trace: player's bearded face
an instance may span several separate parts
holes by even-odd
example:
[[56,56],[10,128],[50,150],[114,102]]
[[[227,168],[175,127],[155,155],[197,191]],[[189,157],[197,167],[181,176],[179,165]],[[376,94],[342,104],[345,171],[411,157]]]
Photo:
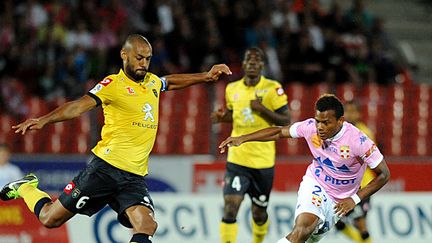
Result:
[[129,77],[133,78],[135,81],[139,81],[143,79],[144,79],[145,76],[147,72],[147,68],[137,67],[133,67],[135,66],[131,65],[131,61],[130,63],[129,61],[125,68],[125,71]]

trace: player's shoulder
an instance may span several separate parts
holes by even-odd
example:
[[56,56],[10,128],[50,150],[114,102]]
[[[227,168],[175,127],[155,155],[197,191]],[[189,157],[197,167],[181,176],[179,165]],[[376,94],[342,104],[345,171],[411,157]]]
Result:
[[263,78],[262,82],[264,82],[264,87],[266,87],[266,89],[272,91],[271,93],[277,95],[277,96],[281,96],[285,94],[285,93],[284,89],[282,85],[279,81],[271,79],[264,77]]
[[147,75],[148,78],[153,79],[162,79],[162,78],[155,74],[150,72],[148,72]]
[[121,78],[121,74],[119,73],[115,74],[110,74],[104,77],[99,83],[105,86],[107,86],[113,83],[117,83]]
[[281,81],[280,83],[278,80],[271,79],[264,76],[262,76],[263,81],[266,82],[267,85],[275,87],[282,87]]
[[315,125],[316,121],[315,118],[308,118],[306,119],[298,122],[305,123],[307,125]]
[[296,127],[300,127],[299,126],[303,129],[314,131],[316,130],[316,126],[315,124],[316,122],[314,118],[309,118],[304,120],[298,121],[294,123]]
[[351,145],[360,149],[361,148],[366,144],[371,143],[373,143],[367,135],[362,131],[354,125],[348,122],[345,122],[344,125],[346,127],[346,131],[344,135],[346,136],[349,141],[351,141]]
[[353,124],[349,122],[344,122],[344,126],[345,126],[348,133],[347,135],[353,138],[359,138],[365,135],[363,131]]
[[241,85],[243,81],[243,79],[238,80],[234,81],[228,83],[226,87],[226,91],[234,90],[239,88]]

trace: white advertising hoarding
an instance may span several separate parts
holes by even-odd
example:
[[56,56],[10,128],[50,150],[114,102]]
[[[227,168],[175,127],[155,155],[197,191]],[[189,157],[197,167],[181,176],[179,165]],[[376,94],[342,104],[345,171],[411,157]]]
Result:
[[[186,242],[191,243],[219,243],[219,224],[222,214],[222,196],[214,194],[152,194],[156,209],[156,216],[159,226],[153,242],[160,243]],[[372,201],[373,207],[368,216],[368,222],[373,241],[383,243],[413,242],[420,243],[432,242],[432,193],[389,193],[376,195]],[[131,236],[131,231],[117,223],[116,214],[110,208],[106,208],[99,213],[90,218],[83,216],[77,216],[68,222],[68,233],[72,243],[117,243],[128,242]],[[273,243],[288,233],[292,228],[296,197],[296,193],[272,193],[269,209],[271,223],[265,243]],[[238,215],[239,230],[237,243],[251,242],[250,218],[249,209],[250,201],[247,197]],[[332,230],[321,242],[326,243],[335,243],[350,242],[344,236]]]

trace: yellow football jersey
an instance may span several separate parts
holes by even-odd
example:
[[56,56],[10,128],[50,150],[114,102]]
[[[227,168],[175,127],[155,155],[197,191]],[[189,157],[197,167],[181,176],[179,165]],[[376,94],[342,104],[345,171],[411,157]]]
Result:
[[137,83],[131,80],[120,70],[119,74],[114,74],[107,77],[96,85],[88,94],[96,99],[97,103],[102,105],[104,116],[104,125],[101,132],[101,139],[92,150],[93,153],[115,167],[125,171],[140,175],[146,175],[148,172],[148,159],[155,141],[158,125],[158,116],[160,91],[165,88],[165,81],[152,73],[147,73],[143,82]]
[[[243,79],[231,83],[227,85],[225,95],[227,109],[231,110],[233,115],[233,128],[231,136],[238,136],[253,132],[273,125],[251,109],[250,104],[251,100],[259,98],[265,107],[273,111],[287,105],[287,97],[280,83],[261,76],[260,81],[254,86],[246,86]],[[274,166],[275,156],[275,141],[267,142],[249,142],[237,147],[230,147],[228,151],[228,161],[246,167],[259,169],[262,168],[269,168]]]
[[[364,173],[363,178],[361,184],[361,188],[365,187],[368,183],[374,179],[376,175],[375,174],[369,167],[367,167]],[[361,122],[358,122],[354,125],[360,130],[373,141],[375,142],[375,137],[371,130],[365,124]]]

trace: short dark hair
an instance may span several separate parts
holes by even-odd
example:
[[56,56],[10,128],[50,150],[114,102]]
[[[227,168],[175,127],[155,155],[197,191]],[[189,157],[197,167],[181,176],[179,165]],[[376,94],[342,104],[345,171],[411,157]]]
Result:
[[315,109],[321,112],[328,111],[326,110],[331,110],[335,111],[336,120],[337,119],[341,118],[344,114],[344,110],[342,102],[334,95],[332,94],[324,94],[316,101],[315,108]]
[[143,36],[139,34],[130,34],[126,39],[124,43],[123,44],[122,48],[126,48],[127,46],[127,44],[132,44],[134,42],[143,42],[150,46],[151,46],[149,41]]
[[245,52],[245,57],[246,55],[246,53],[249,52],[254,51],[252,52],[257,52],[261,58],[261,59],[264,63],[266,61],[266,57],[262,49],[258,47],[250,47],[248,48],[247,48]]

